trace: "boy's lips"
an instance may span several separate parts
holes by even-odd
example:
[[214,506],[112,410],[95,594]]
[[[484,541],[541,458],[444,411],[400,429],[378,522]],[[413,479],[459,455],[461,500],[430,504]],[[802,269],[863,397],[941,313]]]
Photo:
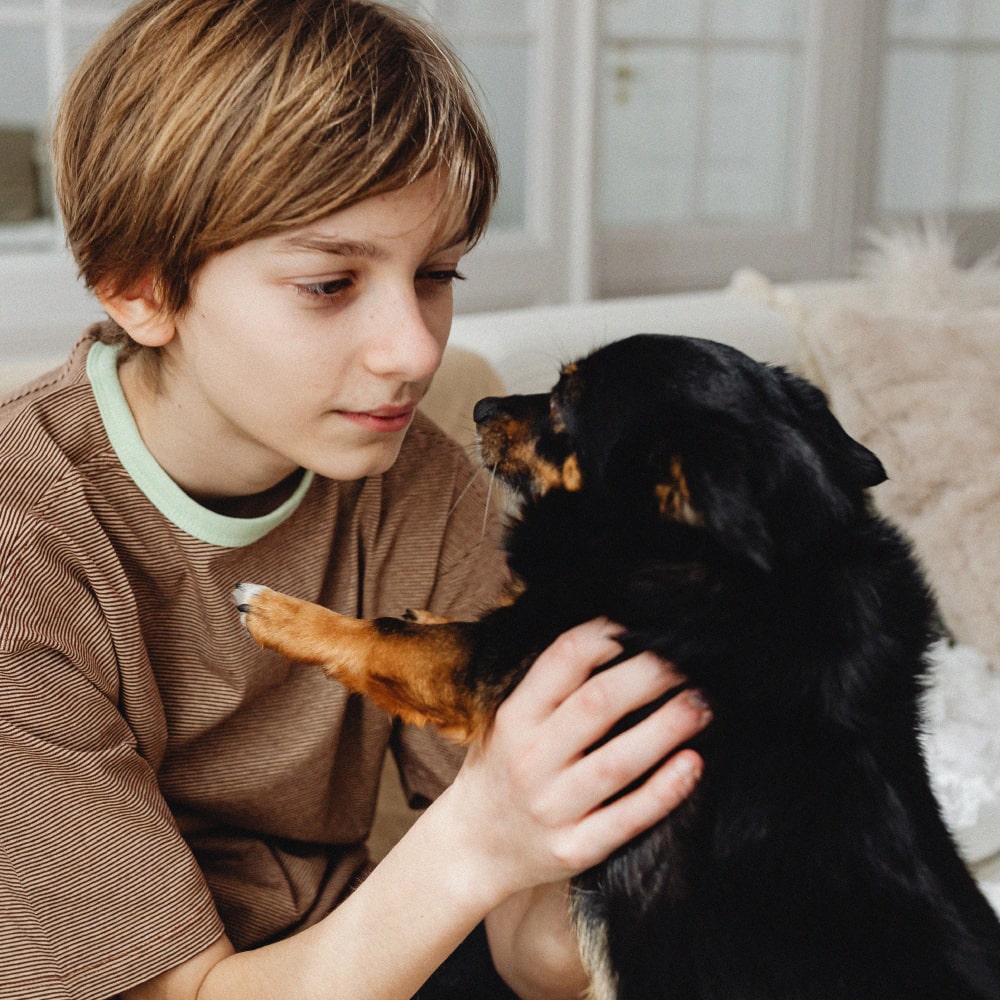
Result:
[[416,404],[411,404],[404,406],[387,406],[365,411],[354,411],[340,410],[340,414],[355,424],[366,430],[385,433],[397,432],[408,427],[412,419]]

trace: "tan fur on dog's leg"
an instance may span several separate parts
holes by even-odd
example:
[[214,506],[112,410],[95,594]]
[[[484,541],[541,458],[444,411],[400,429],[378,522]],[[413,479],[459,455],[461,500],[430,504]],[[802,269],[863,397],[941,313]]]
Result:
[[449,737],[466,743],[482,734],[489,724],[489,710],[459,681],[470,656],[468,625],[439,619],[430,624],[386,618],[369,621],[342,616],[320,606],[252,583],[237,585],[233,594],[246,626],[257,643],[298,662],[319,666],[331,677],[353,691],[367,695],[385,711],[415,725],[433,724]]

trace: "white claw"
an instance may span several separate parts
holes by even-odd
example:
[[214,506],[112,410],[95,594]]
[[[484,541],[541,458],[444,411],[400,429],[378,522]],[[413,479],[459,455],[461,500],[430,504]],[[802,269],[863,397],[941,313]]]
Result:
[[241,621],[245,627],[250,603],[261,593],[268,588],[254,583],[240,582],[233,588],[232,595],[233,599],[240,613]]

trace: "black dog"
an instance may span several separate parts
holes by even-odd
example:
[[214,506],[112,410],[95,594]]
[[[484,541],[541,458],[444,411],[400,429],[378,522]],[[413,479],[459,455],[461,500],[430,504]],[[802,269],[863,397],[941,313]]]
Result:
[[523,496],[523,510],[508,534],[509,563],[520,585],[517,596],[476,623],[444,623],[417,612],[410,621],[357,622],[254,585],[241,585],[236,595],[254,638],[297,659],[323,665],[328,673],[408,719],[433,722],[460,738],[477,738],[539,651],[569,626],[601,614],[624,624],[626,652],[652,648],[674,662],[714,707],[714,722],[694,743],[707,762],[703,779],[687,804],[574,883],[574,917],[597,1000],[995,1000],[1000,996],[1000,924],[960,860],[932,795],[919,741],[919,703],[933,616],[932,600],[905,540],[869,508],[864,491],[886,478],[878,458],[843,432],[818,389],[780,368],[767,367],[724,345],[678,337],[643,335],[616,342],[565,368],[551,395],[482,400],[475,410],[484,462]]

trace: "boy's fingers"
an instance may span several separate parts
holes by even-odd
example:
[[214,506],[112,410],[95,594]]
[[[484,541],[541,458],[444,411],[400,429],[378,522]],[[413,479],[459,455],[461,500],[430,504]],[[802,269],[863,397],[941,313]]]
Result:
[[592,676],[566,698],[555,713],[556,737],[577,752],[582,752],[602,739],[612,727],[628,714],[647,705],[684,682],[684,678],[656,655],[646,652],[626,660]]
[[685,691],[657,709],[644,719],[583,757],[566,777],[571,784],[566,788],[568,800],[589,794],[592,809],[596,808],[634,781],[651,771],[680,745],[693,737],[710,723],[713,713],[697,692]]
[[694,751],[686,749],[673,756],[659,768],[639,787],[611,803],[596,810],[580,822],[574,831],[574,845],[568,848],[574,855],[574,862],[581,870],[599,862],[616,849],[652,827],[680,805],[693,791],[701,777],[703,766],[702,758]]
[[530,720],[542,721],[566,703],[568,717],[564,723],[583,745],[588,745],[601,737],[623,715],[653,700],[671,688],[683,683],[685,679],[668,664],[651,654],[641,654],[595,675],[594,671],[621,655],[622,648],[617,639],[622,630],[620,626],[605,619],[594,619],[562,634],[541,654],[507,701],[523,705]]
[[615,637],[622,629],[606,619],[595,619],[573,628],[559,636],[538,658],[507,701],[514,704],[523,703],[535,718],[542,719],[549,715],[583,684],[594,670],[621,654],[621,647]]

